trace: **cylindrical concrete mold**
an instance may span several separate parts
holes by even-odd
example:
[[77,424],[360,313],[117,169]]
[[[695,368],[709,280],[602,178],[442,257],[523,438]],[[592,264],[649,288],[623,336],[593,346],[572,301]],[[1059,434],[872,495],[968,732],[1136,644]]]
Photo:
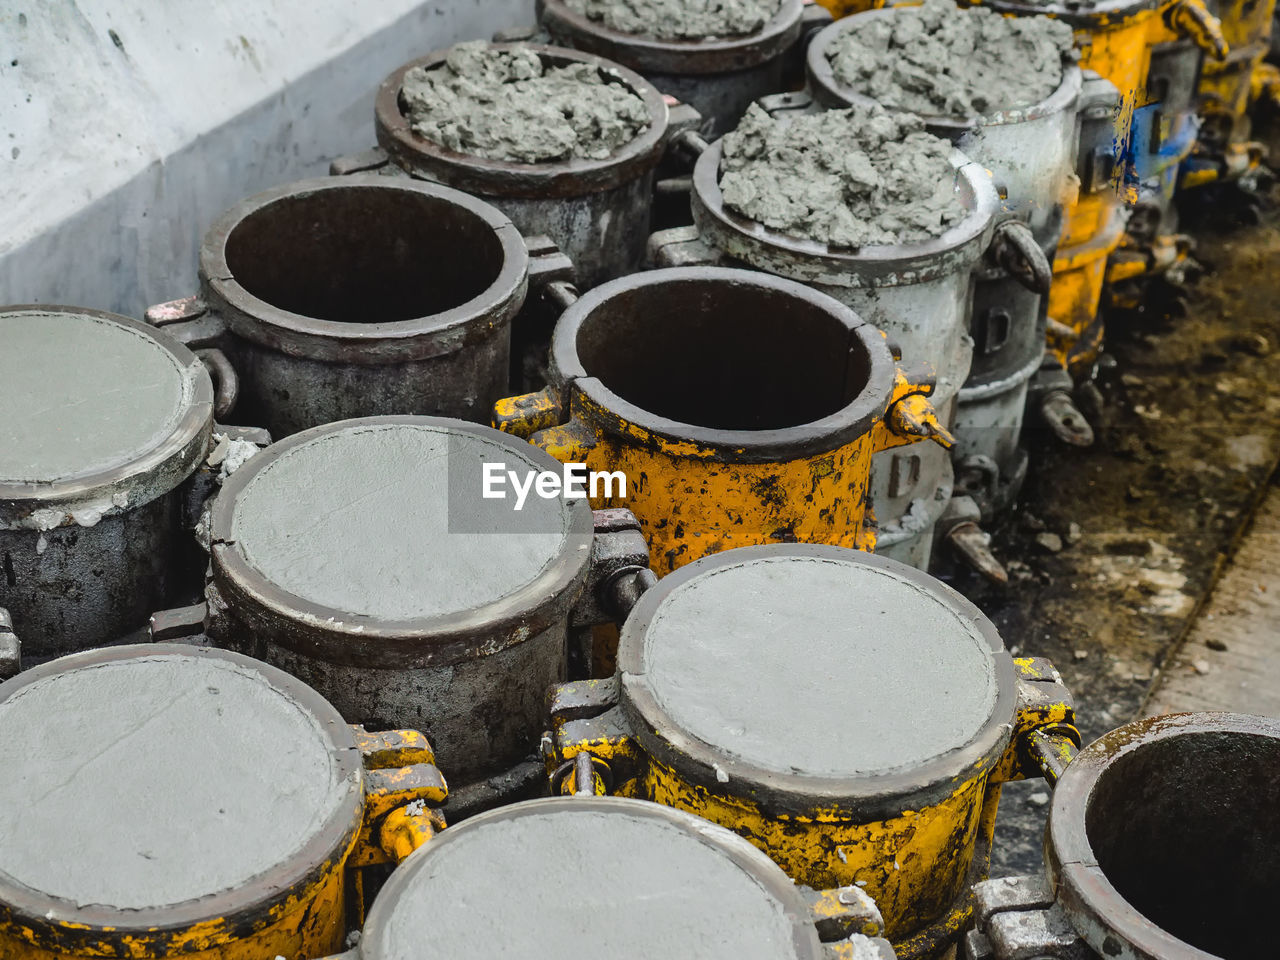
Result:
[[494,49],[531,49],[551,68],[583,63],[595,66],[608,80],[624,85],[644,101],[650,113],[649,127],[603,160],[577,159],[539,163],[523,163],[494,160],[451,150],[414,132],[402,106],[401,92],[406,72],[416,68],[432,69],[443,65],[450,51],[441,51],[401,66],[384,81],[377,92],[375,122],[378,143],[393,164],[417,178],[436,181],[482,198],[503,211],[525,235],[548,235],[574,263],[581,283],[588,287],[639,268],[648,230],[655,168],[665,152],[670,136],[667,105],[658,89],[637,74],[602,58],[568,49],[530,45],[493,44]]
[[[1049,291],[1049,269],[1062,227],[1064,207],[1074,200],[1078,112],[1084,80],[1080,68],[1064,59],[1061,83],[1048,97],[1036,104],[964,119],[935,115],[922,116],[930,133],[950,139],[967,158],[988,169],[1001,192],[1001,214],[1025,221],[1042,253],[1036,261],[1040,276],[1013,275],[985,268],[973,294],[972,333],[975,342],[973,365],[958,398],[954,424],[957,446],[953,454],[957,492],[971,496],[987,518],[1007,506],[1016,496],[1025,473],[1026,457],[1019,444],[1029,385],[1045,352],[1045,308],[1041,300]],[[845,34],[909,8],[870,10],[838,21],[815,36],[806,57],[811,92],[821,105],[836,108],[876,101],[839,83],[829,57]]]
[[200,254],[200,295],[151,308],[147,318],[188,343],[222,345],[240,375],[241,389],[235,420],[268,428],[278,438],[316,425],[353,417],[392,414],[432,414],[479,420],[508,388],[512,320],[524,304],[531,269],[538,269],[509,219],[487,203],[440,185],[370,174],[295,182],[248,198],[227,211],[207,233]]
[[1153,21],[1147,87],[1151,103],[1136,110],[1132,128],[1132,173],[1137,185],[1136,203],[1132,208],[1121,247],[1112,256],[1108,267],[1109,305],[1134,309],[1141,307],[1146,289],[1153,276],[1169,275],[1178,283],[1192,244],[1190,238],[1177,234],[1177,215],[1173,202],[1181,165],[1192,154],[1199,124],[1195,109],[1195,92],[1202,61],[1206,59],[1201,48],[1158,20]]
[[665,573],[698,558],[737,546],[797,540],[871,549],[876,533],[866,525],[868,476],[873,453],[924,438],[951,443],[927,397],[929,384],[912,384],[896,368],[882,334],[839,301],[797,283],[757,272],[713,267],[693,267],[651,271],[611,282],[585,295],[564,312],[552,341],[551,364],[555,382],[546,390],[501,402],[495,410],[495,424],[568,462],[584,462],[592,471],[621,473],[627,486],[594,502],[631,508],[649,541],[655,570]]
[[32,305],[0,308],[0,544],[0,606],[8,608],[27,657],[38,659],[102,644],[144,627],[150,611],[171,601],[182,578],[182,485],[195,473],[210,449],[216,392],[201,360],[180,343],[140,322],[112,314],[74,307]]
[[[1000,209],[1027,222],[1039,243],[1053,242],[1061,226],[1062,208],[1071,185],[1074,162],[1076,112],[1083,81],[1080,69],[1073,63],[1064,63],[1062,80],[1055,91],[1039,103],[966,119],[922,114],[930,133],[951,140],[965,157],[986,167],[1004,192]],[[877,20],[894,17],[903,6],[867,11],[835,22],[818,33],[809,45],[806,64],[810,91],[817,103],[830,109],[878,102],[839,83],[828,58],[831,50],[847,32],[856,31]]]
[[[973,272],[992,242],[999,199],[986,170],[957,153],[952,156],[956,190],[968,213],[937,239],[907,244],[838,249],[814,241],[787,236],[726,210],[720,188],[721,143],[716,141],[703,152],[696,165],[691,200],[696,227],[702,239],[733,260],[766,272],[810,285],[844,303],[885,333],[899,350],[906,369],[925,365],[936,373],[936,386],[932,400],[942,424],[951,425],[957,396],[969,373],[974,345],[968,331]],[[929,445],[879,454],[872,467],[870,497],[879,529],[876,551],[924,569],[929,564],[936,523],[949,503],[953,469],[946,449]]]
[[662,92],[694,107],[702,117],[702,132],[713,137],[733,129],[750,104],[761,97],[783,91],[784,56],[801,38],[806,12],[803,0],[781,0],[775,14],[758,30],[745,36],[666,39],[619,31],[575,9],[563,0],[539,0],[540,22],[556,42],[606,58],[641,74]]
[[975,892],[983,922],[968,937],[968,957],[1001,960],[1031,956],[1153,958],[1164,960],[1250,960],[1275,954],[1275,931],[1269,918],[1280,881],[1280,723],[1276,719],[1220,713],[1185,713],[1142,719],[1109,732],[1078,754],[1061,775],[1053,798],[1045,840],[1047,876],[979,883]]
[[985,873],[1001,782],[1038,771],[1031,758],[1051,749],[1070,750],[1076,740],[1070,697],[1047,662],[1012,659],[991,623],[968,601],[924,573],[884,557],[826,546],[774,545],[735,550],[703,559],[659,581],[635,605],[621,632],[616,679],[563,685],[553,697],[548,763],[562,792],[581,789],[579,754],[592,756],[594,790],[647,799],[692,812],[736,831],[769,855],[798,883],[818,888],[858,885],[876,900],[899,957],[935,957],[944,953],[970,919],[969,885]]
[[[544,722],[546,689],[566,677],[567,636],[608,578],[647,563],[643,542],[630,524],[594,537],[592,513],[584,499],[546,498],[541,483],[518,500],[511,483],[564,468],[538,449],[482,426],[435,418],[387,417],[340,422],[306,431],[270,447],[235,474],[220,492],[211,512],[212,565],[206,631],[217,643],[254,655],[303,679],[333,703],[346,719],[372,729],[419,728],[431,739],[456,786],[449,810],[466,813],[524,791],[539,780],[536,752]],[[617,542],[631,544],[630,553],[604,550]]]
[[1207,12],[1201,0],[1113,0],[1085,5],[1070,3],[1026,3],[1015,0],[981,0],[987,7],[1010,16],[1048,15],[1068,23],[1075,30],[1081,70],[1092,71],[1113,85],[1118,98],[1116,108],[1097,106],[1098,117],[1084,117],[1095,125],[1105,121],[1105,135],[1085,134],[1081,137],[1097,140],[1101,148],[1076,170],[1082,181],[1080,198],[1066,213],[1063,235],[1054,264],[1054,280],[1049,297],[1049,352],[1076,373],[1089,369],[1099,356],[1103,337],[1103,324],[1099,312],[1107,256],[1118,246],[1123,236],[1121,201],[1136,202],[1138,179],[1134,169],[1134,112],[1154,101],[1148,82],[1152,46],[1167,28],[1193,40],[1202,49],[1215,49],[1221,36],[1215,20]]
[[26,671],[0,686],[0,833],[5,851],[0,876],[0,955],[25,960],[182,957],[197,960],[261,960],[266,957],[314,958],[340,949],[347,935],[346,899],[357,894],[349,868],[399,861],[444,824],[433,809],[447,791],[424,737],[409,730],[374,738],[345,724],[335,710],[312,690],[279,670],[235,654],[183,645],[148,644],[79,653]]
[[[635,800],[598,797],[538,799],[495,810],[445,831],[394,875],[380,893],[350,960],[418,960],[429,943],[429,955],[440,960],[459,960],[515,954],[532,957],[559,955],[572,943],[599,957],[694,957],[711,960],[893,960],[888,942],[878,938],[881,919],[872,899],[856,887],[820,892],[798,887],[763,854],[733,834],[690,814]],[[501,864],[503,894],[494,897],[494,864]]]
[[1280,90],[1280,76],[1274,67],[1264,63],[1270,52],[1275,0],[1208,0],[1207,7],[1219,20],[1229,51],[1225,58],[1205,57],[1197,85],[1197,110],[1201,120],[1195,152],[1184,164],[1180,185],[1185,188],[1227,180],[1237,180],[1257,171],[1265,157],[1266,147],[1252,139],[1250,109],[1257,100],[1265,98],[1274,103]]
[[[1072,213],[1069,226],[1084,233],[1083,240],[1069,234],[1058,247],[1053,264],[1053,279],[1048,302],[1047,352],[1061,368],[1077,374],[1092,367],[1101,352],[1105,327],[1099,308],[1107,275],[1108,259],[1120,243],[1125,232],[1126,210],[1114,195],[1103,195],[1078,204]],[[1086,208],[1097,219],[1085,220],[1082,208]]]
[[1026,475],[1028,456],[1021,440],[1029,389],[1044,360],[1047,307],[1043,297],[1011,276],[999,274],[980,276],[974,289],[971,331],[974,342],[974,358],[970,374],[959,394],[953,430],[957,439],[953,454],[956,473],[956,493],[972,497],[985,518],[999,514],[1014,503]]

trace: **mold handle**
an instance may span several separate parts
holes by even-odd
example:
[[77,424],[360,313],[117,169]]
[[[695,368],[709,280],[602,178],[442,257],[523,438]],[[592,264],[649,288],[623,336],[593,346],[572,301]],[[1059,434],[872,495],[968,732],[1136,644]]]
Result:
[[1010,220],[1003,223],[996,229],[990,250],[995,261],[1027,290],[1044,296],[1048,295],[1052,281],[1052,266],[1027,224],[1019,220]]
[[399,862],[424,845],[446,825],[438,807],[447,799],[448,787],[435,763],[434,751],[424,735],[416,730],[395,730],[372,733],[354,725],[355,740],[362,756],[365,778],[365,808],[363,825],[347,866],[356,867]]
[[210,310],[206,302],[197,294],[151,306],[145,312],[144,317],[146,321],[193,350],[205,366],[215,386],[215,417],[222,418],[228,415],[233,408],[239,393],[239,380],[234,368],[220,348],[220,344],[227,331],[225,322]]
[[620,680],[615,677],[574,681],[553,687],[549,699],[549,712],[552,728],[544,737],[544,757],[548,772],[550,792],[553,796],[604,795],[637,796],[637,785],[647,765],[647,758],[635,738],[631,726],[620,705]]
[[955,438],[943,424],[928,396],[934,389],[933,375],[920,373],[910,377],[898,368],[896,375],[890,402],[884,418],[874,436],[874,451],[880,451],[924,440],[930,440],[948,450],[955,445]]
[[563,418],[563,407],[559,391],[549,386],[538,391],[499,400],[495,403],[491,417],[491,425],[500,431],[526,440],[536,432],[558,425]]
[[1018,676],[1018,705],[1014,729],[1009,749],[1001,765],[992,778],[994,783],[1030,777],[1042,777],[1052,786],[1075,755],[1082,739],[1075,725],[1074,703],[1058,672],[1048,660],[1041,658],[1015,658],[1014,663]]
[[610,623],[622,623],[642,594],[657,581],[651,569],[648,546],[635,515],[627,508],[609,508],[593,511],[594,528],[589,575],[584,592],[570,614],[573,627],[588,627]]

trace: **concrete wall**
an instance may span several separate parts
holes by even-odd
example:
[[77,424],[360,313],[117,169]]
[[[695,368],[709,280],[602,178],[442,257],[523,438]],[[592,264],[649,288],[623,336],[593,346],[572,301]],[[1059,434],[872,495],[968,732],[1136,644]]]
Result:
[[435,49],[533,20],[533,0],[35,0],[3,0],[0,4],[0,303],[45,302],[80,305],[138,315],[147,305],[194,292],[197,249],[204,230],[231,202],[275,184],[326,173],[330,158],[373,146],[372,97],[377,84],[397,65]]

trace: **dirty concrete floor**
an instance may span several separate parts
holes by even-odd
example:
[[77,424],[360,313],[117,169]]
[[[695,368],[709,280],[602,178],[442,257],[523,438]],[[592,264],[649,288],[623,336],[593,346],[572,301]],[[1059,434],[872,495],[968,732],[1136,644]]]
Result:
[[[1197,240],[1196,258],[1207,272],[1190,286],[1185,318],[1159,308],[1113,320],[1108,329],[1109,352],[1116,362],[1097,379],[1106,402],[1097,418],[1097,444],[1088,450],[1065,450],[1037,431],[1030,438],[1032,468],[1018,509],[995,538],[999,553],[1010,562],[1011,584],[1000,589],[963,575],[952,582],[988,612],[1016,653],[1050,657],[1076,696],[1080,729],[1086,742],[1139,715],[1162,670],[1167,670],[1266,492],[1280,452],[1280,205],[1272,192],[1257,226],[1225,218],[1184,226]],[[1041,836],[1050,791],[1038,780],[1005,789],[992,875],[1041,871]]]
[[1146,704],[1146,715],[1191,711],[1214,711],[1225,710],[1280,718],[1280,563],[1280,487],[1273,480],[1267,497],[1183,645],[1166,666],[1159,685]]

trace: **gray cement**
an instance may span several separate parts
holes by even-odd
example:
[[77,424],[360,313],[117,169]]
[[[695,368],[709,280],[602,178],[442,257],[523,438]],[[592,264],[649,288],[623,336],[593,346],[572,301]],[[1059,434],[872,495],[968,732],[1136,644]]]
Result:
[[[620,960],[649,960],[656,957],[697,957],[703,960],[776,960],[800,957],[787,909],[749,874],[709,843],[671,824],[623,813],[559,811],[527,813],[519,818],[453,827],[459,832],[413,859],[413,879],[380,930],[383,949],[366,960],[416,960],[424,956],[540,960],[561,957],[572,944],[587,944],[589,955]],[[707,825],[719,837],[725,832]]]
[[414,132],[451,150],[489,159],[530,164],[578,159],[602,160],[649,128],[649,111],[642,99],[621,82],[611,81],[589,63],[547,68],[533,49],[497,50],[482,40],[453,46],[444,65],[433,69],[416,68],[405,74],[401,94]]
[[838,82],[853,91],[872,98],[887,106],[925,115],[966,118],[1033,105],[1049,97],[1062,81],[1062,58],[1073,49],[1073,31],[1066,23],[1046,17],[1005,17],[985,7],[958,8],[952,0],[926,0],[922,6],[895,8],[892,16],[877,16],[855,29],[844,30],[825,52]]
[[74,902],[130,909],[160,907],[233,889],[296,854],[350,795],[352,784],[338,780],[331,747],[314,716],[256,672],[225,661],[179,655],[155,655],[79,668],[33,682],[0,704],[0,872],[35,890]]
[[937,238],[967,214],[955,190],[955,174],[949,160],[951,144],[924,131],[923,121],[911,115],[886,113],[881,107],[835,110],[788,119],[775,119],[753,104],[736,131],[724,136],[720,186],[726,208],[785,234],[845,248],[917,242]]
[[759,32],[779,10],[781,0],[564,0],[567,7],[615,31],[666,40],[694,40],[743,36]]
[[101,318],[71,313],[18,312],[0,314],[0,419],[0,482],[15,483],[66,481],[124,465],[159,445],[173,430],[187,406],[192,386],[190,375],[169,352],[144,333]]
[[518,513],[512,499],[482,499],[482,462],[497,462],[521,473],[541,467],[521,452],[516,444],[424,425],[360,426],[319,437],[285,452],[252,477],[235,502],[232,537],[251,566],[276,585],[305,600],[354,615],[398,621],[476,609],[511,594],[537,577],[566,547],[571,503],[530,493]]
[[679,728],[724,753],[771,771],[829,777],[860,777],[908,769],[967,744],[991,716],[998,695],[992,651],[973,623],[947,602],[895,572],[849,561],[771,556],[715,569],[676,588],[660,605],[644,639],[645,676],[659,702]]

